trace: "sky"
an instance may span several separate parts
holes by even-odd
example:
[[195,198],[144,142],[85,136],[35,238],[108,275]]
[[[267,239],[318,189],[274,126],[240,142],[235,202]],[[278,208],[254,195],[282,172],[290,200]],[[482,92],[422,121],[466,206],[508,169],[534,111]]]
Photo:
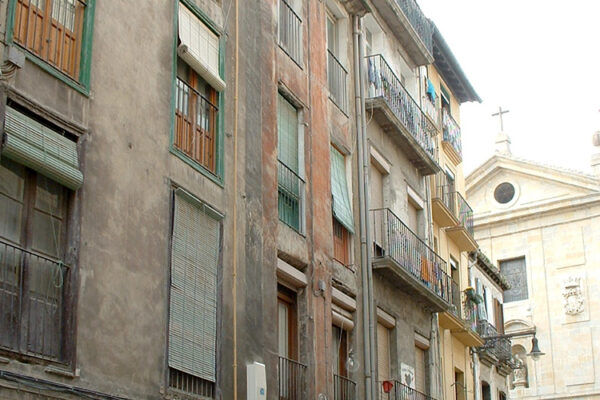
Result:
[[600,0],[495,0],[417,0],[425,15],[434,21],[483,103],[463,103],[460,112],[463,147],[463,165],[466,175],[493,155],[495,138],[500,129],[498,118],[490,116],[500,107],[510,110],[504,117],[504,130],[510,137],[514,156],[565,168],[591,173],[590,160],[593,151],[592,136],[600,127]]

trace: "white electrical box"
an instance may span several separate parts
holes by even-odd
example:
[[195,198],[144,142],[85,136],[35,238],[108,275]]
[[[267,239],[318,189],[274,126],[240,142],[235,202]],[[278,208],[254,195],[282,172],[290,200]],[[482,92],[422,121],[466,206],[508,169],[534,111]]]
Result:
[[247,400],[265,400],[267,397],[266,372],[265,365],[257,362],[252,363],[254,364],[247,364]]

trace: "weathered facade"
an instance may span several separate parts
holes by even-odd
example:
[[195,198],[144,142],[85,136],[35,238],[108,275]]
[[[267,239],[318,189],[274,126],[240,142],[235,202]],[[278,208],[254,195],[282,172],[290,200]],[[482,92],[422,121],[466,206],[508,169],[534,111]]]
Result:
[[[447,240],[432,216],[432,177],[444,164],[442,119],[425,114],[426,69],[437,88],[445,78],[437,78],[435,29],[413,1],[372,0],[246,1],[179,0],[116,3],[91,0],[11,0],[0,4],[2,47],[2,132],[0,200],[0,398],[122,398],[313,399],[404,399],[419,396],[449,398],[442,355],[448,339],[436,313],[451,311],[455,293],[464,290],[466,273],[457,289],[452,286],[449,257],[455,254],[464,270],[466,249],[448,244],[439,251],[433,239]],[[462,90],[449,84],[452,105],[465,101]]]

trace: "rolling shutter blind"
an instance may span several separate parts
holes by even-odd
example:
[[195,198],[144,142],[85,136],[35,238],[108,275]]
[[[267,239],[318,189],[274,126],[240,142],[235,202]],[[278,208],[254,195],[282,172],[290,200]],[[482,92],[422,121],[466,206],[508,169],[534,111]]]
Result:
[[353,216],[349,197],[348,186],[346,176],[345,163],[344,156],[336,149],[332,145],[331,150],[331,171],[332,203],[333,215],[349,232],[354,233],[353,224]]
[[295,107],[291,104],[280,94],[278,96],[278,116],[277,120],[278,126],[278,159],[297,175],[299,174],[298,120],[297,111]]
[[377,327],[377,355],[378,377],[378,381],[382,381],[391,379],[390,368],[390,334],[389,330],[385,326],[378,322]]
[[185,194],[177,191],[175,196],[175,206],[172,244],[170,302],[169,349],[168,363],[171,367],[215,383],[216,357],[217,267],[218,269],[220,225],[219,221],[213,217],[207,207],[190,201]]
[[415,346],[415,378],[416,390],[422,393],[426,393],[426,381],[425,354],[425,350]]
[[7,106],[5,118],[4,144],[2,146],[2,155],[34,170],[70,189],[76,190],[83,184],[83,175],[79,169],[79,164],[76,143],[21,113]]
[[178,29],[180,44],[177,50],[180,57],[212,86],[215,90],[220,91],[224,90],[226,86],[224,81],[220,78],[219,69],[219,37],[215,34],[186,7],[180,3],[179,6],[178,25]]

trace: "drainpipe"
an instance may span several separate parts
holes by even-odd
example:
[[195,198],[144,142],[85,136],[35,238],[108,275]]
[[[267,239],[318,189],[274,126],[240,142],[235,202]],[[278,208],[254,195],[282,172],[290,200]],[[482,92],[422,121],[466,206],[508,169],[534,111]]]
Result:
[[233,317],[232,336],[233,358],[232,371],[233,369],[233,399],[237,400],[237,376],[238,378],[237,369],[237,218],[238,184],[237,180],[238,172],[238,160],[237,156],[238,150],[238,99],[239,77],[239,7],[238,0],[235,0],[235,55],[234,80],[235,84],[234,89],[234,105],[233,128],[233,200],[232,218],[233,220],[232,232],[233,236],[232,251],[232,300],[233,304],[232,311]]
[[365,162],[366,142],[366,130],[363,124],[364,120],[364,92],[362,82],[362,37],[359,16],[353,14],[353,41],[355,109],[357,136],[357,152],[359,191],[360,228],[360,245],[363,315],[363,337],[364,359],[365,400],[376,399],[373,395],[375,385],[373,385],[374,367],[372,357],[372,336],[373,328],[372,311],[373,307],[372,294],[372,285],[370,249],[369,242],[370,236],[368,220],[368,198],[367,194],[368,176],[368,166]]
[[[473,359],[473,370],[474,386],[473,390],[474,394],[474,400],[480,400],[480,386],[479,382],[480,376],[479,365],[479,361],[478,354],[471,351]],[[475,287],[474,277],[472,275],[472,268],[477,261],[476,257],[474,261],[472,261],[470,256],[468,256],[468,274],[469,284],[471,287]]]

